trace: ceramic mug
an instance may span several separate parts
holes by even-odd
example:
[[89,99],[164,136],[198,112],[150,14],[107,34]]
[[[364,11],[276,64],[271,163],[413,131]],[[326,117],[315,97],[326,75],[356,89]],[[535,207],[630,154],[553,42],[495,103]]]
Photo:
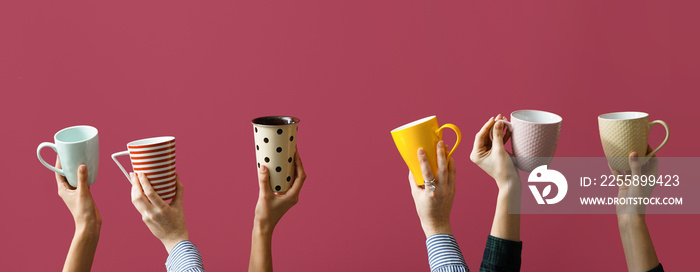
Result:
[[164,136],[138,140],[130,142],[126,145],[128,150],[115,153],[111,155],[112,158],[125,175],[128,180],[130,180],[130,176],[117,159],[118,156],[130,155],[133,171],[137,173],[144,173],[155,191],[163,200],[168,200],[173,198],[176,193],[176,163],[175,138],[171,136]]
[[[640,160],[643,164],[659,150],[665,145],[669,138],[670,132],[668,125],[664,121],[658,120],[649,122],[648,113],[638,112],[617,112],[600,115],[598,118],[599,131],[604,152],[610,166],[614,169],[620,171],[625,171],[630,170],[628,157],[633,151],[639,153]],[[655,149],[647,154],[648,136],[652,126],[658,124],[662,125],[666,131],[666,136],[662,143]]]
[[[69,184],[74,187],[77,187],[77,169],[81,164],[85,164],[88,169],[88,185],[92,185],[96,180],[99,163],[99,149],[98,130],[91,126],[81,125],[65,128],[57,132],[54,136],[54,143],[46,142],[41,143],[37,149],[37,157],[44,166],[53,171],[65,177]],[[56,152],[61,163],[61,169],[58,169],[46,162],[42,157],[40,151],[45,147],[50,147]]]
[[442,133],[443,129],[448,128],[454,130],[457,136],[455,144],[447,155],[448,162],[450,157],[461,141],[461,133],[457,126],[450,124],[446,124],[439,126],[436,116],[430,116],[401,126],[391,131],[392,136],[397,148],[413,175],[417,185],[424,185],[424,181],[417,154],[417,149],[422,148],[426,152],[431,169],[434,174],[437,172],[437,144],[442,138]]
[[496,122],[503,122],[511,133],[510,140],[516,167],[524,171],[529,172],[542,165],[549,165],[555,153],[557,146],[563,119],[559,115],[545,111],[535,110],[518,110],[511,113],[510,122],[502,120]]
[[266,166],[269,172],[270,186],[273,192],[286,192],[291,186],[291,182],[294,178],[295,163],[294,159],[297,148],[296,141],[299,119],[294,117],[282,116],[267,116],[253,119],[251,122],[254,128],[254,140],[256,152],[256,157],[257,167]]

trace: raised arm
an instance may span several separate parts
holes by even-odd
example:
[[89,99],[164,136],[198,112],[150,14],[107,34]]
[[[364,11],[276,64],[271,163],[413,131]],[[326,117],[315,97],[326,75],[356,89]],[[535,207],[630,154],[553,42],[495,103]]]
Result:
[[298,202],[300,191],[304,183],[306,176],[298,151],[295,155],[295,177],[292,185],[289,190],[283,193],[274,192],[270,189],[269,180],[269,170],[263,165],[258,172],[259,196],[256,206],[252,237],[250,258],[248,271],[273,271],[272,256],[271,250],[272,236],[275,227],[285,213]]
[[[497,198],[494,217],[490,234],[488,238],[481,266],[481,271],[520,271],[522,243],[520,241],[520,217],[519,212],[521,193],[521,184],[519,174],[505,148],[504,144],[510,135],[504,135],[505,124],[496,120],[507,120],[499,114],[496,118],[491,117],[476,135],[472,152],[470,156],[471,160],[494,179],[499,190]],[[509,213],[509,205],[513,210]],[[512,200],[516,203],[508,203]]]
[[[75,232],[64,264],[63,271],[90,271],[98,243],[101,226],[101,218],[99,212],[91,195],[88,185],[88,180],[87,166],[81,165],[78,169],[77,178],[78,176],[77,188],[72,188],[68,183],[64,177],[59,174],[55,174],[58,189],[58,193],[70,211],[74,219],[75,225]],[[56,168],[61,169],[60,162],[57,157]]]
[[428,154],[421,148],[417,152],[422,174],[425,181],[425,186],[418,186],[414,179],[413,174],[409,172],[409,184],[418,216],[426,238],[426,243],[430,268],[432,272],[443,271],[470,271],[466,263],[456,240],[453,236],[450,221],[450,216],[455,194],[455,167],[452,158],[448,161],[446,155],[444,143],[440,141],[437,145],[437,160],[438,166],[436,175],[433,174],[428,161]]
[[170,204],[166,203],[154,190],[144,173],[130,173],[130,179],[132,186],[131,194],[132,202],[141,215],[142,219],[154,236],[160,240],[169,254],[166,264],[167,271],[188,272],[193,272],[204,271],[203,263],[199,252],[197,248],[189,239],[183,209],[183,187],[177,175],[176,178],[176,194]]
[[[658,260],[645,219],[645,214],[646,206],[642,204],[638,205],[617,205],[618,226],[628,269],[630,271],[652,271],[657,272],[664,270]],[[640,163],[637,152],[634,152],[629,155],[630,173],[610,169],[614,175],[630,175],[634,176],[645,175],[656,175],[658,168],[658,158],[652,157],[644,166]],[[618,197],[650,197],[655,186],[651,185],[643,186],[627,186],[623,183],[619,188]],[[651,146],[648,151],[651,151]]]

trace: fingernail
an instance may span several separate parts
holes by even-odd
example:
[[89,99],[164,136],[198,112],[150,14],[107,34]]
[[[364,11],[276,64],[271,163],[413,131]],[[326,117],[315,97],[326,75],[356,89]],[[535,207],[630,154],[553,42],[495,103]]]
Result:
[[422,156],[425,155],[425,150],[424,152],[423,148],[419,148],[418,151],[418,155]]
[[261,172],[264,172],[262,173],[267,172],[267,167],[263,165],[262,167],[261,165]]
[[441,148],[443,148],[443,144],[444,146],[443,141],[439,141],[438,143],[438,147]]
[[634,162],[635,161],[637,160],[638,156],[637,152],[632,152],[632,154],[630,156]]
[[497,129],[502,129],[503,127],[503,122],[498,122],[496,125]]
[[81,164],[79,168],[80,171],[82,172],[86,172],[87,170],[87,166],[85,164]]

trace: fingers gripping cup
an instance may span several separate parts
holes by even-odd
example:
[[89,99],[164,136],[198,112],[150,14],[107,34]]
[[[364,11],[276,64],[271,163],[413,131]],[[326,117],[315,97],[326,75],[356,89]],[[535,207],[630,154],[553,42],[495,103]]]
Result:
[[[665,145],[669,138],[670,134],[669,127],[664,121],[658,120],[649,122],[648,113],[638,112],[617,112],[600,115],[598,118],[599,130],[601,141],[605,155],[611,168],[620,171],[626,171],[630,170],[628,157],[632,152],[636,152],[639,156],[640,162],[644,164],[659,150]],[[665,138],[657,148],[647,154],[648,136],[652,126],[658,124],[662,125],[666,129],[666,134]]]
[[270,180],[270,186],[273,192],[285,192],[291,187],[291,182],[294,178],[295,163],[294,159],[296,151],[296,141],[299,119],[294,117],[280,116],[269,116],[256,118],[251,121],[254,128],[254,138],[256,153],[257,169],[265,165],[268,169]]
[[144,173],[157,194],[164,200],[172,199],[176,193],[176,165],[175,138],[171,136],[164,136],[144,139],[133,141],[127,144],[128,150],[112,154],[112,158],[128,179],[130,179],[129,175],[116,158],[119,156],[129,155],[134,172],[139,173]]
[[511,122],[500,120],[496,121],[506,124],[511,133],[511,143],[515,163],[518,168],[526,172],[530,172],[541,165],[549,165],[551,162],[556,150],[561,129],[562,119],[559,115],[545,111],[535,110],[519,110],[511,113]]
[[[77,187],[77,169],[81,164],[85,164],[88,169],[88,185],[92,185],[96,180],[99,163],[99,149],[98,130],[91,126],[82,125],[70,127],[61,130],[54,135],[54,143],[45,142],[40,144],[37,149],[37,154],[38,158],[43,165],[49,169],[65,177],[69,184],[74,187]],[[44,161],[39,152],[45,147],[49,147],[56,151],[61,163],[61,169],[58,169]]]
[[425,184],[417,155],[417,149],[422,148],[426,152],[432,173],[437,173],[437,160],[436,145],[442,138],[442,132],[444,128],[449,128],[455,131],[457,139],[452,149],[447,156],[448,162],[450,157],[461,141],[461,132],[454,124],[447,124],[439,126],[436,116],[431,116],[407,124],[392,130],[391,134],[396,145],[402,157],[412,173],[418,186]]

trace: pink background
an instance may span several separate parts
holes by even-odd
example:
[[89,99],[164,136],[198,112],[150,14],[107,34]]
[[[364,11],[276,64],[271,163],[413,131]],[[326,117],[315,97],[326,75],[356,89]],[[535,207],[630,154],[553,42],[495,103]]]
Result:
[[[101,164],[98,179],[92,190],[104,222],[94,265],[95,271],[120,271],[137,266],[139,271],[162,271],[167,254],[159,241],[151,235],[130,202],[130,185],[108,155],[123,150],[129,140],[170,134],[177,137],[178,170],[185,187],[185,210],[191,238],[199,247],[209,271],[245,270],[249,256],[250,235],[257,190],[251,118],[286,113],[300,118],[299,150],[309,175],[299,203],[283,219],[274,233],[273,250],[275,268],[281,271],[427,271],[428,265],[424,240],[407,182],[407,169],[394,146],[388,131],[402,124],[433,114],[462,128],[463,143],[456,152],[458,191],[452,214],[453,229],[471,269],[477,270],[491,223],[497,190],[493,181],[468,159],[474,134],[490,116],[528,108],[548,110],[564,117],[557,156],[602,156],[596,115],[630,109],[649,112],[652,119],[664,119],[672,129],[671,139],[658,156],[697,156],[697,114],[700,35],[697,1],[541,1],[534,3],[503,1],[209,1],[192,3],[165,1],[6,1],[0,2],[0,77],[3,154],[0,159],[6,184],[0,198],[2,211],[0,263],[1,270],[54,271],[61,267],[73,233],[73,219],[57,194],[53,174],[36,160],[35,147],[63,127],[89,123],[100,130]],[[522,217],[523,271],[557,271],[626,270],[615,215],[528,215]],[[669,271],[686,271],[697,266],[698,215],[649,215],[647,219],[660,260]],[[651,145],[661,142],[662,129],[653,127]],[[50,160],[55,156],[48,150],[43,153]]]

